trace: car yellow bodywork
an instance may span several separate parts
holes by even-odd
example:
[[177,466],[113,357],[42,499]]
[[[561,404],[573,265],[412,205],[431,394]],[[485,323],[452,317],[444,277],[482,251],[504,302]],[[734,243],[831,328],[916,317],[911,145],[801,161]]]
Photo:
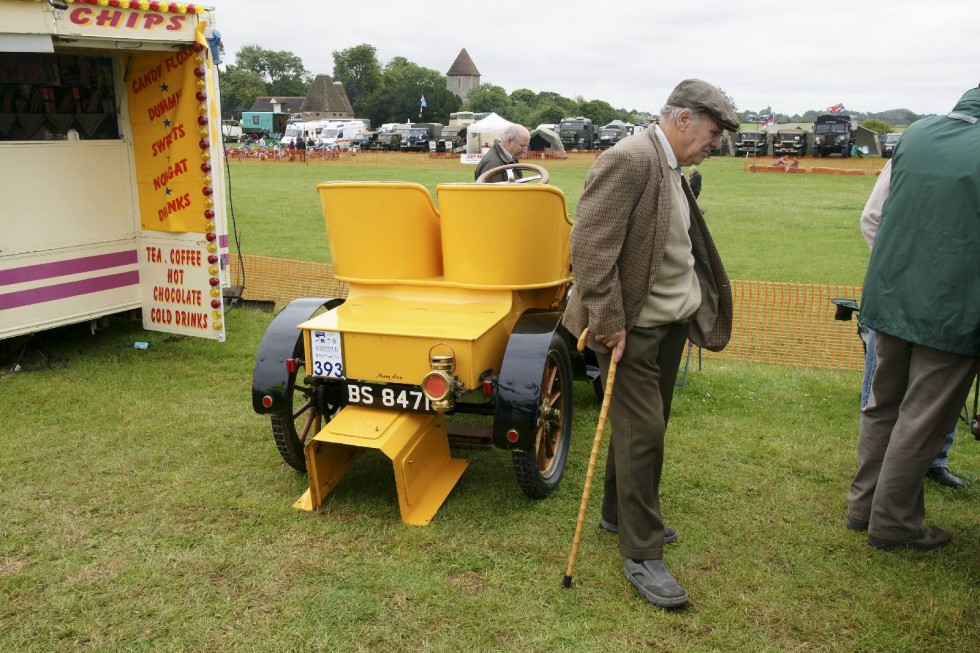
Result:
[[[529,310],[559,308],[572,278],[568,243],[571,227],[562,191],[547,185],[487,184],[445,184],[437,187],[438,210],[427,188],[417,184],[394,182],[336,182],[317,185],[327,229],[336,278],[350,285],[346,302],[301,324],[306,360],[313,361],[312,333],[340,333],[344,379],[418,386],[431,369],[431,355],[452,353],[460,390],[475,390],[486,376],[499,373],[506,346],[517,321]],[[461,475],[468,462],[450,457],[445,416],[346,404],[306,444],[304,452],[311,487],[294,505],[310,511],[320,505],[363,451],[376,448],[392,459],[403,522],[414,524],[428,524]]]

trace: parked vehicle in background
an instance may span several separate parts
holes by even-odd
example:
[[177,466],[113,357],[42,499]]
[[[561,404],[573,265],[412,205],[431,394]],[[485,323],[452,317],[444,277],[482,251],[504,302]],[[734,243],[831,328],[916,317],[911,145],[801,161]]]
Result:
[[750,154],[761,156],[766,155],[768,143],[768,133],[764,130],[759,130],[755,128],[746,128],[739,131],[736,135],[734,148],[736,156],[744,156]]
[[807,148],[808,132],[801,128],[784,128],[778,130],[774,136],[773,145],[773,155],[784,155],[805,156],[807,152]]
[[223,139],[226,142],[241,142],[243,135],[243,131],[241,126],[237,121],[231,120],[223,120],[221,127]]
[[333,149],[340,149],[344,150],[348,149],[354,140],[358,133],[365,129],[369,128],[369,125],[365,125],[365,121],[357,120],[351,120],[347,121],[338,121],[332,122],[323,127],[317,137],[317,145]]
[[273,112],[242,112],[241,128],[244,134],[249,135],[255,134],[278,139],[282,138],[287,127],[289,115],[285,113]]
[[281,140],[281,144],[288,147],[291,143],[296,143],[296,138],[301,137],[307,142],[316,142],[321,130],[332,122],[328,120],[315,120],[313,121],[295,121],[288,124]]
[[627,128],[627,124],[621,122],[617,124],[611,123],[601,128],[597,145],[597,148],[601,150],[610,148],[621,140],[629,135]]
[[453,152],[457,144],[458,129],[447,127],[442,127],[440,134],[429,141],[429,150],[435,152]]
[[373,147],[374,141],[377,136],[377,132],[367,131],[359,131],[355,136],[351,145],[351,147],[356,147],[361,150],[375,149]]
[[385,151],[398,150],[402,138],[401,134],[394,131],[379,131],[369,145],[369,149]]
[[559,122],[556,130],[565,149],[590,150],[594,148],[596,143],[596,129],[591,118],[579,117],[566,117]]
[[882,157],[889,158],[891,157],[902,135],[901,133],[887,133],[882,137],[881,145]]
[[442,130],[443,125],[436,123],[408,123],[395,126],[395,132],[401,135],[399,149],[403,151],[429,151],[429,141],[437,139],[440,135]]
[[823,157],[834,153],[838,153],[845,158],[849,157],[856,140],[856,135],[849,115],[835,114],[826,114],[817,117],[814,122],[814,134],[813,155]]

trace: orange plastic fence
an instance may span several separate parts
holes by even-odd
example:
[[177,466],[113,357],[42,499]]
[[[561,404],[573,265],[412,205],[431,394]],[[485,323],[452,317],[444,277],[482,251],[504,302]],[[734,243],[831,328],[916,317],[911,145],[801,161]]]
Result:
[[[834,298],[860,299],[860,287],[796,283],[733,280],[734,320],[732,340],[725,350],[718,353],[704,351],[705,357],[786,365],[851,370],[863,369],[864,354],[856,330],[856,321],[835,321]],[[243,299],[273,302],[281,309],[291,300],[307,296],[346,297],[347,285],[333,278],[332,265],[250,255],[239,257],[232,255],[230,263],[233,285],[244,286]]]
[[[460,154],[420,152],[390,152],[371,150],[362,150],[354,154],[347,151],[335,152],[328,152],[321,150],[306,150],[305,159],[294,152],[291,158],[289,150],[272,148],[248,148],[244,149],[230,147],[225,150],[228,161],[235,164],[258,165],[282,164],[295,165],[327,166],[340,162],[356,165],[360,167],[411,168],[459,168]],[[548,165],[576,167],[590,166],[595,160],[600,151],[572,151],[563,153],[541,152],[530,152],[520,160],[529,161],[544,159],[549,161]]]
[[873,155],[866,155],[862,157],[797,157],[791,156],[775,157],[765,156],[759,157],[746,155],[743,165],[744,171],[752,173],[802,173],[849,176],[878,175],[883,167],[886,159]]

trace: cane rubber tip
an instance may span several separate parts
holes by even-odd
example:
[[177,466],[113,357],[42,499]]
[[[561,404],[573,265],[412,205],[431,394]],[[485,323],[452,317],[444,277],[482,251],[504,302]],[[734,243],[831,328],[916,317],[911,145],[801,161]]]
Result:
[[563,577],[562,586],[567,589],[572,587],[572,577],[567,575]]

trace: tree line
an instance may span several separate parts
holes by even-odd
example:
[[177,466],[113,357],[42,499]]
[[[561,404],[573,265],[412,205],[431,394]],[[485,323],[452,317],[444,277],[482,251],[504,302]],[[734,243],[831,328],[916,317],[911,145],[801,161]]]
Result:
[[[465,103],[448,89],[446,75],[397,56],[383,65],[379,61],[376,48],[368,43],[333,52],[333,79],[343,84],[356,116],[370,119],[374,125],[395,122],[427,122],[448,123],[450,114],[457,111],[495,112],[506,119],[532,128],[540,124],[553,124],[568,116],[586,116],[599,126],[617,119],[634,123],[647,123],[654,117],[648,112],[615,108],[602,99],[585,100],[581,95],[571,99],[550,91],[537,92],[524,88],[508,93],[501,86],[485,83],[470,91]],[[228,64],[220,82],[222,110],[227,118],[237,118],[251,107],[256,98],[266,96],[306,96],[315,76],[306,69],[301,59],[291,52],[266,50],[257,45],[246,45],[235,54],[235,64]],[[859,120],[872,121],[876,131],[893,129],[891,124],[907,125],[921,117],[904,108],[877,113],[847,112]],[[800,115],[774,114],[778,123],[795,122],[810,122],[825,111],[812,110]],[[746,110],[745,114],[766,115],[773,114],[771,106],[756,112]],[[420,106],[423,96],[426,103],[425,109]]]
[[[587,116],[600,126],[617,119],[635,123],[646,123],[652,118],[650,114],[634,110],[616,109],[603,100],[586,100],[582,97],[568,98],[553,92],[535,92],[529,89],[518,89],[508,94],[501,86],[483,84],[469,92],[466,104],[448,89],[446,75],[397,56],[383,65],[378,60],[376,48],[367,43],[333,52],[333,79],[343,84],[356,116],[368,118],[376,125],[393,122],[427,122],[448,123],[450,114],[462,110],[497,113],[508,120],[531,127],[541,124],[555,123],[567,116]],[[235,63],[227,65],[220,82],[222,110],[226,118],[238,118],[251,107],[256,98],[271,96],[306,96],[315,76],[305,68],[301,59],[291,52],[266,50],[257,45],[246,45],[235,54]],[[420,107],[423,96],[426,104],[425,108]]]

